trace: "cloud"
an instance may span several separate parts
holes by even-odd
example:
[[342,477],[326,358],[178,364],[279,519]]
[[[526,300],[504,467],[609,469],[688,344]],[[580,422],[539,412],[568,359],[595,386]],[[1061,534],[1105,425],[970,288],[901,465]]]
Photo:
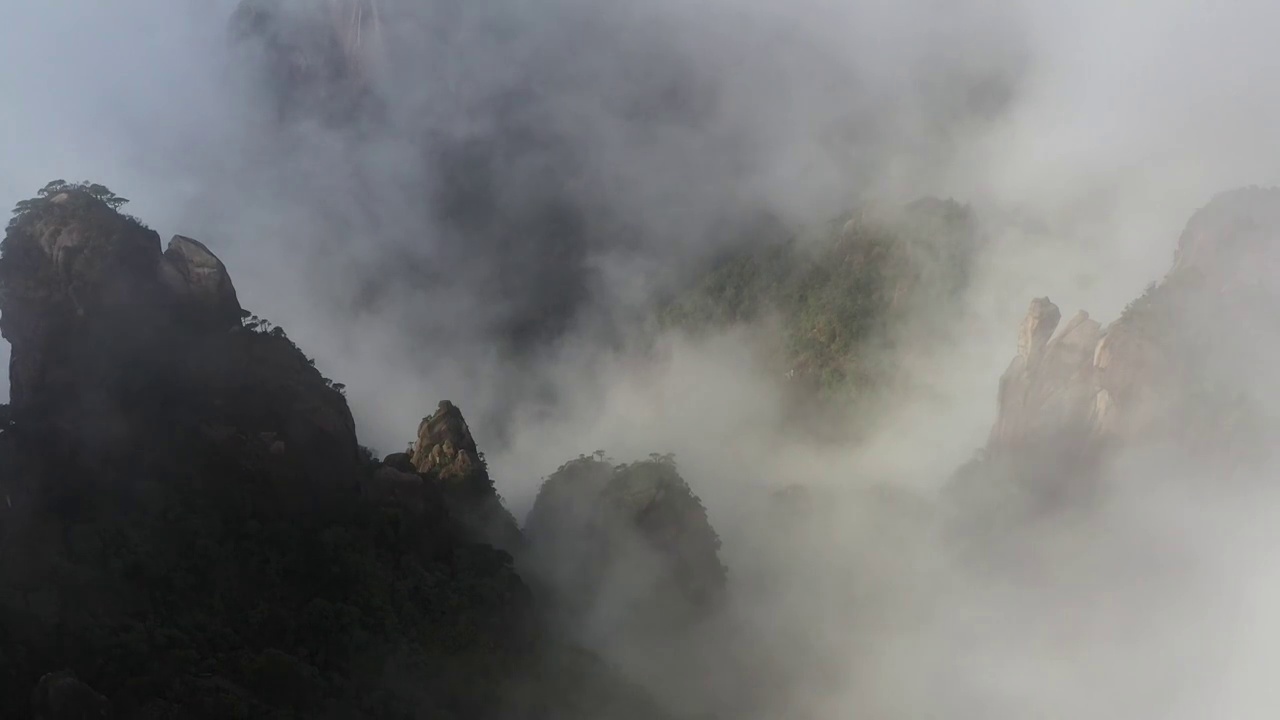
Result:
[[[416,402],[429,409],[432,395],[451,394],[493,425],[547,370],[539,356],[575,334],[597,334],[646,301],[654,283],[741,234],[760,208],[800,219],[835,213],[855,195],[881,183],[880,169],[901,164],[930,165],[953,144],[922,118],[942,105],[961,114],[994,110],[968,107],[964,86],[1013,82],[1000,66],[1014,40],[999,23],[978,24],[973,8],[900,15],[883,6],[822,3],[783,13],[770,3],[665,3],[625,10],[561,0],[530,9],[516,2],[473,9],[456,3],[384,4],[387,71],[378,77],[388,119],[364,134],[322,127],[273,125],[273,105],[226,36],[232,5],[129,1],[104,10],[63,3],[21,10],[6,38],[5,94],[21,101],[9,105],[4,196],[17,200],[53,176],[93,177],[135,200],[130,209],[163,232],[199,235],[223,255],[250,306],[280,321],[334,373],[348,375],[358,414],[382,445],[393,437],[381,426],[387,389],[358,379],[373,361],[422,394]],[[966,19],[973,33],[990,38],[962,64],[917,57],[916,49]],[[420,409],[396,411],[397,427],[410,428]],[[906,78],[925,77],[946,92],[920,90]],[[39,73],[25,71],[24,58],[38,58]]]
[[[823,217],[866,197],[948,194],[1003,211],[1017,209],[1047,221],[1057,245],[1013,239],[999,283],[1063,288],[1057,295],[1107,313],[1164,267],[1168,239],[1189,211],[1222,186],[1273,181],[1274,65],[1264,32],[1275,11],[1263,2],[1165,7],[1089,2],[1080,7],[998,0],[951,3],[812,0],[784,5],[765,0],[666,1],[624,9],[571,0],[527,4],[382,3],[388,65],[379,80],[391,120],[363,136],[318,128],[272,128],[270,103],[227,42],[226,22],[235,4],[132,0],[97,9],[64,0],[19,10],[5,32],[6,158],[0,195],[16,201],[53,176],[93,177],[135,200],[131,209],[162,231],[201,235],[224,255],[251,306],[279,320],[335,374],[347,374],[360,418],[384,445],[423,411],[406,408],[384,421],[385,388],[358,377],[374,361],[423,395],[455,394],[489,425],[509,411],[500,400],[540,383],[542,350],[615,321],[617,307],[643,306],[654,278],[674,277],[709,248],[742,234],[732,223],[763,207],[790,219]],[[1000,310],[1007,318],[1025,299],[1011,292]],[[495,376],[520,378],[487,391]]]
[[[1263,0],[1220,3],[822,0],[672,0],[614,5],[578,0],[384,3],[386,63],[374,76],[385,116],[360,128],[282,122],[249,57],[227,42],[232,2],[124,0],[108,5],[55,0],[14,5],[0,31],[0,201],[14,203],[54,177],[100,181],[133,201],[128,208],[162,233],[195,235],[224,257],[246,306],[283,326],[327,375],[347,383],[365,442],[394,451],[444,396],[463,407],[513,509],[527,508],[540,477],[568,458],[603,447],[620,460],[673,450],[725,537],[729,564],[777,589],[750,599],[745,618],[773,617],[791,637],[817,637],[838,681],[809,687],[811,710],[838,714],[851,707],[967,717],[1021,717],[1052,707],[1063,714],[1251,717],[1272,702],[1258,672],[1272,657],[1239,623],[1270,623],[1260,605],[1274,594],[1256,549],[1265,546],[1269,511],[1232,496],[1194,516],[1204,503],[1154,483],[1167,469],[1142,463],[1134,492],[1083,527],[1029,530],[1031,557],[1062,573],[987,585],[926,530],[906,542],[910,567],[876,554],[882,525],[858,511],[863,496],[833,504],[833,519],[768,558],[752,560],[761,520],[752,497],[795,479],[835,489],[889,478],[929,496],[949,469],[980,445],[993,413],[996,378],[1013,351],[1015,327],[1031,297],[1048,294],[1069,314],[1084,307],[1105,323],[1170,265],[1174,239],[1191,211],[1228,186],[1280,183],[1280,57],[1272,48],[1280,8]],[[778,391],[735,332],[702,344],[666,336],[653,356],[632,354],[627,332],[657,291],[678,283],[708,254],[760,229],[766,212],[787,222],[823,220],[863,200],[897,202],[932,192],[975,204],[994,239],[976,279],[957,344],[938,356],[909,359],[933,394],[901,397],[867,445],[824,447],[782,439],[772,421]],[[841,608],[847,592],[878,582],[891,589],[858,619]],[[1189,575],[1145,582],[1149,543],[1164,560],[1190,562]],[[1200,673],[1180,711],[1158,704],[1180,686],[1185,667]],[[1190,643],[1211,642],[1194,624],[1222,632],[1208,659],[1195,657]],[[812,559],[837,547],[845,556],[787,568],[791,550]],[[928,600],[936,582],[946,607]]]

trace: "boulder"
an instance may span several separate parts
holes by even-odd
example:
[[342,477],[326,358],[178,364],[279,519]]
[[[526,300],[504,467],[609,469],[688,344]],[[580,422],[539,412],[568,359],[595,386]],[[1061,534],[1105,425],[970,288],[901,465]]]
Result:
[[382,462],[384,465],[406,473],[415,473],[416,469],[412,462],[412,457],[410,453],[393,453],[386,456]]
[[234,286],[224,264],[203,244],[186,236],[175,235],[160,259],[160,277],[191,320],[216,327],[228,328],[240,325],[242,310]]

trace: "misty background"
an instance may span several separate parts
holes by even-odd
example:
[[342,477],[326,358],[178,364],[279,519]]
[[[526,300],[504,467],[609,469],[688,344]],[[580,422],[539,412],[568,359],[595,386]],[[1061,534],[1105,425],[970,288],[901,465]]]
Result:
[[[1065,6],[1010,2],[937,3],[700,1],[624,9],[564,0],[469,7],[451,2],[385,3],[388,68],[376,77],[391,119],[367,132],[311,126],[273,127],[269,101],[226,29],[235,4],[129,1],[107,9],[69,1],[13,9],[6,33],[3,197],[14,203],[54,177],[89,178],[114,188],[165,237],[180,232],[206,240],[227,262],[247,306],[285,327],[331,375],[347,381],[364,436],[382,451],[393,450],[437,396],[449,396],[475,416],[482,437],[516,395],[563,394],[546,372],[595,352],[607,331],[716,246],[742,239],[764,211],[794,223],[822,221],[872,198],[898,202],[933,193],[973,204],[999,237],[975,300],[999,359],[1030,295],[1049,294],[1068,312],[1082,306],[1104,319],[1165,268],[1177,229],[1191,211],[1224,186],[1275,182],[1276,59],[1265,31],[1276,12],[1261,2]],[[468,198],[476,207],[450,207],[449,193]]]
[[[592,349],[607,330],[712,248],[747,236],[762,211],[795,223],[826,219],[872,198],[900,202],[931,193],[972,203],[1005,239],[991,255],[977,301],[990,327],[1013,328],[1030,294],[1049,294],[1068,311],[1082,305],[1104,319],[1164,269],[1179,223],[1214,192],[1231,185],[1275,182],[1276,67],[1265,30],[1276,13],[1265,3],[1108,4],[804,2],[798,5],[746,0],[653,3],[633,10],[565,0],[491,4],[482,10],[451,2],[386,3],[385,71],[376,77],[391,119],[370,131],[271,126],[268,100],[227,33],[234,2],[166,3],[131,0],[107,9],[69,1],[13,9],[5,31],[3,197],[15,203],[53,177],[90,178],[115,189],[165,237],[180,232],[206,240],[228,263],[247,306],[283,325],[333,375],[348,382],[365,437],[389,452],[438,396],[449,395],[485,425],[497,423],[508,399],[546,384],[545,371]],[[450,207],[449,193],[469,198],[476,207]],[[1040,230],[1028,235],[1009,217]]]
[[[1068,316],[1083,308],[1105,323],[1170,266],[1176,236],[1190,213],[1226,187],[1280,184],[1280,56],[1272,47],[1280,10],[1272,2],[1115,2],[661,0],[630,8],[575,0],[385,3],[385,37],[368,52],[383,116],[356,127],[280,121],[247,49],[227,34],[235,2],[56,1],[11,6],[0,34],[1,201],[12,205],[54,178],[101,182],[132,201],[126,208],[160,232],[200,238],[226,262],[245,306],[283,327],[328,376],[345,383],[363,441],[384,453],[400,450],[441,397],[463,408],[511,511],[522,517],[542,477],[568,458],[603,447],[619,460],[672,451],[725,540],[726,563],[750,579],[762,550],[748,490],[802,479],[818,487],[885,478],[931,492],[984,441],[994,415],[997,379],[1015,350],[1015,331],[1031,297],[1049,295]],[[858,706],[925,714],[948,706],[964,718],[1052,706],[1052,717],[1255,717],[1273,703],[1259,672],[1275,651],[1244,642],[1263,625],[1276,585],[1262,580],[1257,548],[1275,540],[1265,503],[1234,497],[1206,508],[1194,489],[1153,490],[1152,465],[1147,463],[1082,544],[1078,526],[1037,530],[1036,560],[1061,572],[990,585],[945,563],[932,537],[897,548],[912,570],[884,566],[876,520],[842,512],[794,537],[794,549],[863,548],[844,560],[792,568],[782,589],[749,596],[739,613],[806,636],[817,618],[840,624],[849,585],[911,586],[866,602],[857,648],[838,638],[821,652],[861,671],[861,682],[813,692],[806,704],[816,714]],[[928,396],[901,398],[869,443],[849,447],[777,442],[765,421],[780,403],[775,380],[753,362],[735,332],[704,341],[664,336],[653,355],[632,355],[627,332],[701,262],[770,224],[818,223],[867,202],[902,203],[929,194],[972,204],[991,240],[980,262],[957,345],[936,357],[911,358],[914,373],[929,380]],[[1172,553],[1184,563],[1162,575],[1146,563],[1145,547],[1184,548],[1190,536],[1221,541]],[[832,569],[862,571],[798,598],[783,593]],[[1175,709],[1170,688],[1210,666],[1221,676],[1197,675]],[[1234,617],[1239,623],[1175,633],[1205,617]],[[951,603],[896,612],[933,591]],[[1001,708],[981,705],[990,692],[1011,699]]]

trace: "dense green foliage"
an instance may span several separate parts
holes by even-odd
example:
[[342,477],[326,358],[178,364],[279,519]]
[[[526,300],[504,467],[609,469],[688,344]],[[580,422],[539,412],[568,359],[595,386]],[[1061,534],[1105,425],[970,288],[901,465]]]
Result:
[[[85,201],[95,201],[100,202],[132,223],[145,227],[137,218],[119,212],[120,208],[129,202],[126,198],[120,197],[103,185],[86,181],[72,183],[59,179],[48,183],[38,191],[36,197],[20,201],[15,205],[8,228],[12,229],[32,216],[58,209],[58,205],[64,205],[67,212],[81,211]],[[63,195],[58,202],[53,201]]]
[[[710,524],[701,501],[681,476],[672,455],[652,455],[648,460],[616,466],[600,452],[568,462],[545,480],[525,525],[530,547],[529,565],[546,586],[558,609],[571,616],[582,617],[606,596],[619,625],[614,631],[669,632],[715,608],[725,588],[728,573],[718,558],[720,539]],[[610,572],[627,568],[627,590],[611,587]]]
[[827,226],[810,238],[799,237],[721,256],[689,291],[675,298],[660,313],[661,324],[701,332],[720,330],[735,324],[756,322],[775,314],[781,319],[782,355],[786,375],[829,396],[860,397],[890,379],[894,348],[918,318],[931,322],[923,329],[936,332],[939,318],[950,314],[967,284],[977,241],[968,209],[951,202],[925,200],[909,205],[903,213],[887,219],[860,216]]
[[[81,443],[38,413],[16,413],[0,436],[0,483],[12,505],[0,521],[0,648],[0,707],[5,717],[23,717],[28,690],[43,672],[67,667],[112,700],[121,717],[211,718],[326,717],[479,717],[492,710],[496,690],[533,665],[536,651],[527,590],[503,552],[470,541],[428,485],[421,502],[411,507],[370,501],[360,490],[376,467],[367,460],[351,476],[323,475],[299,457],[318,448],[293,448],[268,429],[288,422],[280,413],[297,397],[336,392],[282,333],[256,327],[232,330],[202,347],[202,353],[247,387],[234,393],[187,385],[186,356],[170,347],[169,361],[150,366],[149,382],[124,386],[130,396],[112,415],[125,428],[106,445]],[[79,431],[94,433],[101,418],[82,416]]]
[[5,433],[5,487],[35,465],[66,480],[38,487],[23,501],[31,515],[5,524],[5,581],[0,669],[8,717],[22,717],[27,689],[48,669],[68,667],[114,701],[121,716],[190,718],[279,717],[412,717],[414,708],[432,706],[440,716],[473,717],[517,659],[527,592],[502,552],[464,542],[443,513],[425,517],[361,502],[353,495],[299,502],[316,490],[259,438],[230,437],[210,448],[209,439],[180,433],[153,436],[157,450],[88,468],[64,459],[57,446],[34,451],[46,433],[21,421]]

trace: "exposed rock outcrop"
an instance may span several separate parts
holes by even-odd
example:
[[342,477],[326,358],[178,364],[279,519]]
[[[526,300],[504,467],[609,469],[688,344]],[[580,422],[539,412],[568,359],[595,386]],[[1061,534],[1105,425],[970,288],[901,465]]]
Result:
[[469,428],[459,409],[448,400],[440,402],[436,413],[423,419],[419,426],[410,462],[420,473],[431,474],[445,482],[456,483],[473,483],[480,491],[493,488],[486,475],[477,471],[483,470],[483,462]]
[[178,235],[173,237],[162,257],[160,273],[163,281],[183,308],[191,322],[229,329],[240,324],[242,311],[235,288],[223,263],[203,244],[193,239]]
[[[226,267],[205,245],[177,235],[162,254],[157,233],[115,209],[120,201],[102,187],[57,182],[27,204],[10,225],[0,263],[0,332],[11,344],[11,402],[14,413],[36,411],[94,443],[108,446],[147,441],[145,424],[163,416],[171,423],[184,417],[234,427],[245,434],[276,433],[287,452],[295,452],[327,475],[353,472],[357,450],[354,422],[344,399],[281,332],[242,327],[242,310]],[[163,414],[153,412],[157,405],[167,406]]]
[[1074,443],[1076,451],[1087,453],[1148,442],[1168,442],[1184,449],[1223,447],[1216,440],[1241,434],[1243,418],[1260,416],[1247,399],[1251,387],[1274,386],[1278,374],[1264,352],[1280,339],[1280,327],[1269,317],[1280,293],[1280,189],[1249,188],[1221,194],[1193,216],[1180,237],[1172,270],[1104,329],[1082,312],[1058,329],[1061,313],[1046,297],[1033,300],[1018,335],[1018,353],[1001,379],[996,418],[986,455],[995,458],[1033,448]]
[[995,448],[1013,445],[1044,433],[1053,434],[1065,428],[1079,429],[1088,426],[1098,390],[1093,363],[1095,347],[1101,335],[1101,326],[1084,312],[1078,313],[1054,336],[1061,317],[1059,309],[1047,297],[1034,299],[1019,333],[1018,353],[1001,379],[998,400],[1000,412],[991,436],[991,445]]
[[[145,315],[163,303],[155,269],[161,252],[157,233],[116,212],[106,202],[83,190],[51,184],[38,201],[11,222],[0,269],[0,331],[12,346],[10,374],[11,403],[18,410],[46,399],[61,387],[70,390],[83,381],[96,382],[90,375],[100,357],[131,353],[135,349],[124,344],[139,340],[137,332],[124,333],[113,342],[92,330],[108,324],[132,330],[131,323],[153,324],[154,318]],[[96,340],[102,344],[97,352],[77,352]]]
[[[483,457],[460,410],[450,401],[440,401],[437,412],[422,420],[418,429],[417,438],[407,459],[408,465],[426,481],[436,487],[448,502],[451,511],[469,527],[476,538],[511,552],[516,551],[522,544],[522,537],[516,521],[503,505],[490,477]],[[394,458],[389,456],[385,463],[390,467],[393,461],[403,467],[404,455],[398,454]]]

